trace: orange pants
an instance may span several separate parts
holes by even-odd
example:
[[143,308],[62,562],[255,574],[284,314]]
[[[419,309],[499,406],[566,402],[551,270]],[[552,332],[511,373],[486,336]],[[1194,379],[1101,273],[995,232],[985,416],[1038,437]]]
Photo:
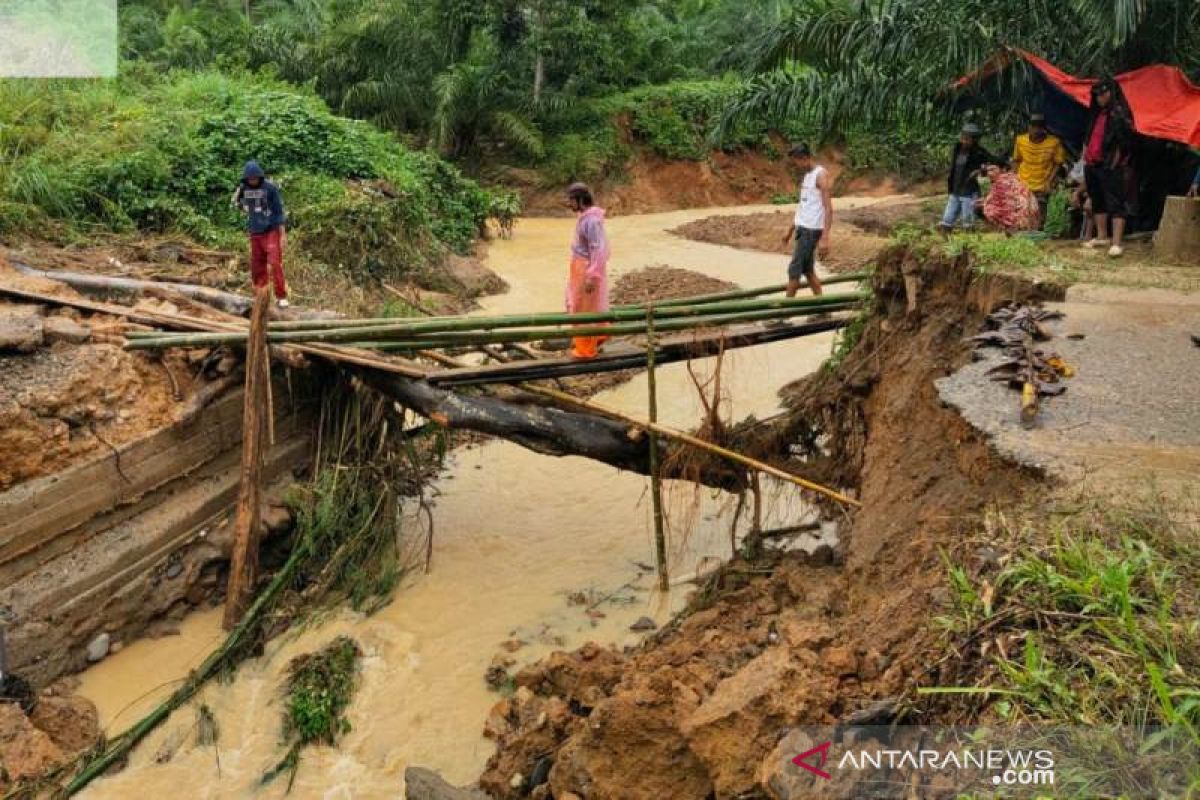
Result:
[[[596,286],[591,293],[585,291],[586,271],[590,261],[580,256],[574,256],[571,261],[569,287],[569,309],[571,313],[584,313],[603,310],[607,307],[606,298],[602,297],[603,287]],[[606,336],[583,336],[572,338],[572,357],[578,359],[590,359],[596,357],[601,346],[612,337]],[[588,327],[593,327],[596,323],[591,323]]]

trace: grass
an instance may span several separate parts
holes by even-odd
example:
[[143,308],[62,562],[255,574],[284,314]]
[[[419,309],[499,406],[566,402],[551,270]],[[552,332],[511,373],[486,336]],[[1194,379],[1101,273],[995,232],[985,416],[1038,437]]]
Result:
[[284,743],[288,745],[287,755],[263,776],[262,783],[268,783],[286,771],[289,775],[289,792],[298,767],[300,750],[311,744],[336,745],[339,738],[352,729],[345,714],[356,687],[362,653],[358,644],[349,637],[339,636],[319,651],[296,657],[289,665],[283,728]]
[[[1200,748],[1200,508],[1191,494],[1152,492],[1134,496],[1128,486],[1123,496],[1085,496],[1069,499],[1070,508],[1046,506],[1015,512],[990,514],[979,536],[946,561],[951,598],[950,613],[940,619],[962,659],[958,686],[925,688],[923,694],[957,698],[973,721],[1083,727],[1121,728],[1144,733],[1146,755],[1155,758],[1171,756],[1166,741]],[[1200,766],[1193,761],[1186,780],[1200,788]],[[986,559],[968,555],[969,549],[989,554]],[[1178,777],[1167,770],[1162,779]]]
[[940,247],[945,255],[956,257],[966,251],[972,252],[974,268],[982,274],[1010,274],[1029,280],[1065,284],[1082,283],[1123,288],[1160,289],[1182,292],[1200,292],[1200,271],[1193,265],[1169,262],[1157,257],[1149,241],[1128,242],[1123,257],[1113,260],[1100,250],[1086,250],[1075,240],[1043,239],[1017,235],[1010,237],[990,232],[955,233],[944,240],[928,227],[901,223],[893,232],[891,239],[918,249]]
[[873,301],[869,298],[865,298],[862,303],[858,312],[846,327],[839,330],[835,333],[830,356],[824,363],[823,367],[828,370],[833,371],[837,369],[848,355],[855,349],[872,315]]
[[1018,235],[1009,237],[1001,234],[985,233],[954,233],[946,241],[942,248],[948,256],[956,257],[965,251],[972,253],[974,269],[982,274],[1011,273],[1026,275],[1032,272],[1042,272],[1054,275],[1057,281],[1074,282],[1075,278],[1068,265],[1034,239]]

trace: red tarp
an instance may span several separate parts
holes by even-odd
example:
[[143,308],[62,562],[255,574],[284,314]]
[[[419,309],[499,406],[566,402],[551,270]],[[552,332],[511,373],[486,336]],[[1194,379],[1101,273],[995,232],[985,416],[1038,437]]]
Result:
[[[1200,88],[1191,83],[1179,68],[1163,65],[1153,65],[1115,76],[1132,111],[1136,130],[1143,135],[1175,141],[1200,149]],[[957,81],[954,88],[962,88],[974,80],[991,75],[1008,65],[1010,53],[1024,58],[1048,80],[1064,93],[1085,107],[1090,104],[1090,89],[1097,80],[1070,76],[1044,59],[1017,48],[1010,48],[978,71]]]

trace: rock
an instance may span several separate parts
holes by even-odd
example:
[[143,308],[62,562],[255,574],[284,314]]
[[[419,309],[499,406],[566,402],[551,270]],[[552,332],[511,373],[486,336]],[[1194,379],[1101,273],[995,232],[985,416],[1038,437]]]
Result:
[[91,336],[91,329],[78,323],[68,317],[55,315],[46,318],[43,323],[43,333],[44,339],[47,343],[64,342],[75,344],[80,344],[87,341]]
[[121,641],[116,641],[111,644],[110,649],[110,654],[115,654],[120,652],[124,647],[124,643]]
[[632,631],[652,631],[657,629],[657,624],[650,618],[646,616],[643,616],[633,623],[628,629]]
[[102,632],[90,641],[86,649],[86,653],[88,661],[93,663],[98,662],[108,655],[110,648],[110,635],[106,632]]
[[437,773],[431,770],[419,767],[408,767],[405,771],[405,800],[490,800],[486,794],[476,789],[455,787],[447,782]]
[[183,566],[180,560],[174,560],[168,564],[165,573],[166,578],[170,579],[174,579],[183,573]]
[[0,305],[0,352],[11,351],[25,353],[32,352],[42,345],[44,340],[43,327],[44,321],[42,317],[43,310],[40,306],[26,305]]
[[721,682],[696,710],[682,719],[680,727],[691,749],[705,764],[705,768],[719,796],[732,796],[753,779],[754,765],[764,748],[755,741],[763,730],[764,720],[800,710],[785,707],[788,699],[781,697],[781,688],[796,683],[797,671],[787,648],[769,648]]
[[444,268],[451,279],[463,287],[464,292],[470,296],[476,296],[501,293],[508,288],[503,279],[476,259],[452,255],[448,258]]
[[856,675],[858,671],[858,660],[853,651],[848,647],[838,646],[828,648],[821,654],[820,659],[830,673],[839,677],[849,675]]
[[290,509],[285,506],[279,505],[272,505],[267,508],[263,514],[262,521],[264,528],[271,533],[277,533],[289,530],[293,524],[293,515]]
[[47,734],[34,726],[17,705],[10,703],[0,703],[0,764],[3,768],[0,778],[0,787],[6,778],[13,781],[40,776],[64,761],[63,754]]
[[73,755],[93,746],[101,739],[101,731],[97,709],[91,701],[79,695],[53,696],[42,695],[29,719],[33,726],[47,735],[64,754]]

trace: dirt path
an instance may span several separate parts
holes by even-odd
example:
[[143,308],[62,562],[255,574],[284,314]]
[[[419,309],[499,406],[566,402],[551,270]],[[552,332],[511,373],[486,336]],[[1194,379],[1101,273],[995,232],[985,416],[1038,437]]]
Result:
[[987,378],[984,372],[1000,360],[999,350],[982,350],[984,357],[937,383],[941,397],[958,409],[970,423],[990,436],[1000,452],[1071,483],[1089,477],[1118,480],[1134,476],[1172,482],[1200,479],[1200,349],[1193,345],[1189,335],[1200,332],[1200,296],[1161,289],[1119,289],[1083,284],[1070,288],[1065,302],[1046,305],[1063,312],[1066,318],[1051,325],[1056,337],[1042,348],[1058,352],[1077,372],[1064,395],[1044,400],[1037,427],[1027,431],[1018,422],[1018,393]]

